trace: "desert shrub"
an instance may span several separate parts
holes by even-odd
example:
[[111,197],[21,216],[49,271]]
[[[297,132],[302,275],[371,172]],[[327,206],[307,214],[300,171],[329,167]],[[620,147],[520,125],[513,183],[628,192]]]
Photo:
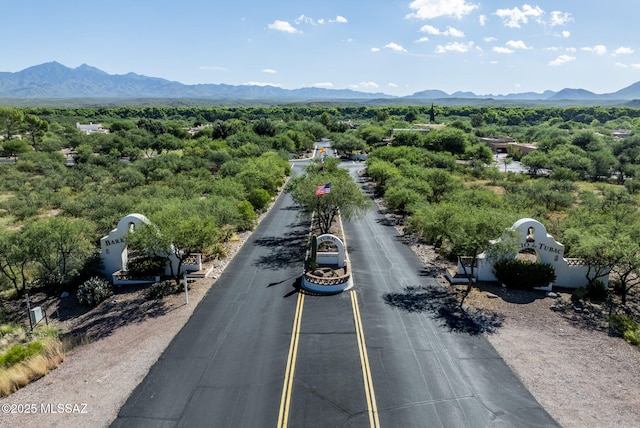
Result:
[[610,328],[617,334],[621,336],[629,343],[633,345],[640,345],[640,324],[629,317],[629,316],[621,314],[609,316],[608,320]]
[[580,300],[584,299],[587,295],[587,291],[585,287],[577,287],[573,292],[571,296],[572,301]]
[[251,191],[247,197],[248,200],[256,211],[260,212],[266,209],[271,201],[271,194],[267,190],[260,188],[256,188]]
[[163,298],[168,295],[175,294],[182,291],[183,287],[182,283],[178,283],[172,280],[166,280],[151,285],[147,291],[147,298],[151,300],[158,300]]
[[114,294],[110,283],[102,278],[94,277],[82,283],[79,287],[76,295],[79,302],[83,305],[90,307],[94,307],[104,300],[112,296]]
[[595,280],[589,284],[586,288],[586,298],[593,301],[601,302],[605,300],[607,296],[607,286],[603,282],[599,280]]
[[222,259],[226,258],[229,254],[229,251],[227,247],[222,243],[216,243],[210,248],[210,252],[211,256],[215,258]]
[[0,356],[0,367],[9,368],[44,350],[44,346],[39,342],[31,342],[24,345],[16,345],[12,347],[4,354]]
[[546,286],[555,280],[556,276],[554,269],[550,264],[534,263],[525,260],[511,259],[502,259],[494,264],[494,274],[499,281],[510,288],[531,289],[535,287]]
[[127,270],[130,275],[149,276],[158,275],[163,273],[167,262],[165,258],[161,257],[138,257],[127,261]]
[[639,192],[640,192],[640,180],[634,179],[628,179],[624,181],[624,186],[630,194],[635,194]]

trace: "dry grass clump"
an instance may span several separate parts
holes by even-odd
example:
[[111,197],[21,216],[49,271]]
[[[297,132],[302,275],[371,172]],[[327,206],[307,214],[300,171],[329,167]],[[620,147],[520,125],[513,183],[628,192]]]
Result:
[[29,383],[44,376],[53,369],[57,368],[64,359],[63,343],[57,339],[52,339],[45,342],[43,352],[33,356],[7,369],[0,369],[0,397],[7,396],[25,386]]
[[25,386],[29,383],[44,376],[53,369],[57,368],[64,359],[63,343],[57,339],[53,339],[45,342],[43,352],[33,356],[7,369],[0,369],[0,397],[7,396]]
[[43,351],[28,358],[23,361],[8,368],[0,368],[0,397],[4,397],[9,395],[33,381],[44,376],[57,367],[64,359],[64,345],[58,338],[49,338],[43,342]]

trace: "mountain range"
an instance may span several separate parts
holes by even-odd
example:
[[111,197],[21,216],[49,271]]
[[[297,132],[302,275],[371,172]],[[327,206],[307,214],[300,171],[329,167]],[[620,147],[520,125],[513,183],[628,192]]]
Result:
[[272,86],[209,84],[187,85],[174,81],[131,73],[120,75],[109,74],[97,68],[84,64],[76,68],[70,68],[54,61],[30,67],[18,72],[0,72],[0,99],[75,99],[79,98],[106,99],[194,99],[228,101],[279,101],[284,102],[361,101],[403,102],[447,100],[489,100],[560,102],[572,101],[581,102],[602,102],[607,103],[640,100],[640,81],[613,93],[597,94],[584,89],[566,89],[556,92],[549,90],[539,93],[529,92],[504,95],[477,95],[471,92],[458,91],[451,94],[438,90],[429,90],[421,91],[405,97],[397,97],[381,93],[370,93],[344,89],[331,89],[310,87],[290,90]]

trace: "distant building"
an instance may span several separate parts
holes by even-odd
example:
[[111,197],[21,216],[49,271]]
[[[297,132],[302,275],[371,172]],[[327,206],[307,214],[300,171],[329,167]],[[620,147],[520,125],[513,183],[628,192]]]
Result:
[[534,150],[537,148],[535,144],[529,144],[517,143],[514,138],[508,137],[482,137],[478,138],[489,147],[495,153],[507,153],[508,151],[507,147],[510,146],[519,149],[522,154],[527,154]]
[[627,130],[615,130],[611,132],[611,134],[612,136],[617,139],[622,139],[630,137],[631,131]]
[[109,130],[104,128],[101,124],[94,124],[91,122],[88,124],[80,124],[78,121],[76,124],[76,128],[81,131],[87,134],[88,135],[94,133],[99,133],[108,134]]
[[424,134],[429,133],[433,129],[443,129],[447,126],[443,124],[415,124],[410,128],[393,128],[391,133],[404,132],[418,132]]

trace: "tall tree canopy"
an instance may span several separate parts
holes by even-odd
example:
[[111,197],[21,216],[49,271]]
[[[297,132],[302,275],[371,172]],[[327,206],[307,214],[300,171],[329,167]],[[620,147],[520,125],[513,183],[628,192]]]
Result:
[[[364,215],[370,206],[371,202],[361,191],[358,186],[346,170],[338,168],[338,160],[331,158],[327,158],[324,164],[315,164],[308,166],[304,175],[295,177],[290,180],[286,190],[290,193],[295,203],[299,205],[307,212],[315,212],[317,217],[321,233],[328,233],[332,222],[338,213],[345,219],[359,218]],[[316,195],[317,186],[324,185],[330,183],[330,192],[322,195]]]

